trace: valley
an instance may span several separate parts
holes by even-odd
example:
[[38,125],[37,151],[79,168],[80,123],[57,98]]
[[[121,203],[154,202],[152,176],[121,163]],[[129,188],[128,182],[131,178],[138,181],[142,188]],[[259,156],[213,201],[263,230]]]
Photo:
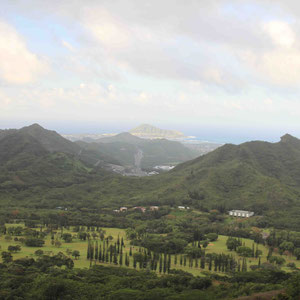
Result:
[[[124,268],[139,277],[144,271],[158,280],[188,277],[189,287],[182,286],[179,299],[186,299],[193,281],[196,295],[209,295],[210,299],[217,299],[223,292],[224,300],[257,292],[280,291],[286,292],[285,287],[295,278],[300,267],[300,225],[298,215],[300,211],[299,195],[300,141],[291,135],[285,135],[276,143],[255,141],[237,145],[226,144],[207,154],[193,158],[190,151],[179,143],[162,139],[145,140],[127,133],[104,138],[92,143],[80,141],[72,142],[35,124],[18,130],[0,131],[0,242],[3,265],[17,267],[24,264],[24,273],[31,264],[36,266],[37,275],[42,268],[49,271],[55,266],[57,272],[109,272],[122,272]],[[247,218],[231,217],[228,212],[235,209],[254,211],[254,215]],[[220,283],[228,288],[221,291],[217,288]],[[151,176],[142,176],[154,170],[158,173]],[[173,296],[173,287],[168,292]],[[179,158],[183,159],[183,163],[178,163]],[[108,167],[116,169],[112,173]]]

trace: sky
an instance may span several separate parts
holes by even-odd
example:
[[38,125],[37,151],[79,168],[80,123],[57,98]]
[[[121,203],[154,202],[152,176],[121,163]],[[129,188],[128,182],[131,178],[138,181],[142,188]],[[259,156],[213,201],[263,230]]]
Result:
[[97,133],[126,131],[145,122],[161,128],[178,130],[205,140],[237,143],[249,140],[260,140],[276,141],[287,132],[300,138],[300,2],[293,0],[212,0],[208,1],[190,0],[63,0],[1,0],[0,23],[0,128],[18,128],[35,123],[62,133]]

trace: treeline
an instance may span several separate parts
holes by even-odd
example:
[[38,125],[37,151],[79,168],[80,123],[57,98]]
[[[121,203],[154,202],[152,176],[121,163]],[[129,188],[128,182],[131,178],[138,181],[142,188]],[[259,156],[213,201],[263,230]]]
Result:
[[130,267],[136,269],[146,269],[161,273],[175,273],[177,268],[186,267],[199,269],[218,272],[234,273],[235,272],[245,272],[248,270],[247,265],[247,261],[245,258],[241,259],[237,259],[232,255],[210,253],[206,254],[204,249],[199,248],[197,245],[186,247],[184,254],[173,254],[154,252],[149,249],[143,248],[135,248],[131,246],[129,252],[125,251],[125,245],[123,239],[118,238],[117,242],[111,244],[108,238],[101,243],[89,240],[87,247],[87,259],[90,260],[90,266],[99,263],[104,263]]
[[296,260],[300,260],[300,232],[280,231],[272,230],[270,234],[266,240],[267,244],[270,248],[272,252],[278,252],[279,254],[292,255],[296,256]]
[[[296,300],[300,293],[300,272],[288,273],[265,269],[247,272],[236,273],[229,277],[213,275],[209,277],[196,277],[186,272],[180,271],[173,271],[168,275],[158,275],[147,270],[138,271],[126,268],[105,267],[93,264],[90,269],[74,269],[71,259],[60,253],[53,256],[43,255],[37,259],[29,258],[18,259],[0,264],[0,299],[79,299],[122,299],[141,300],[164,299],[172,300],[181,299],[201,299],[205,300],[228,299],[234,299],[241,296],[263,291],[278,290],[278,299]],[[212,284],[216,280],[216,284]]]

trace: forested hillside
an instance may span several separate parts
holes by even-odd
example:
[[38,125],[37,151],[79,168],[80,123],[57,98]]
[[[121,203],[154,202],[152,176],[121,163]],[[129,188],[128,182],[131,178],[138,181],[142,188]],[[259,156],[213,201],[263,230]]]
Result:
[[[92,207],[113,207],[117,205],[159,205],[164,204],[174,206],[184,204],[197,208],[207,210],[216,208],[224,212],[230,209],[246,209],[253,210],[256,215],[268,216],[270,224],[275,224],[279,227],[293,226],[300,229],[300,223],[297,216],[300,210],[300,140],[289,135],[284,135],[278,143],[270,143],[257,141],[245,143],[240,145],[225,145],[206,155],[179,165],[168,173],[146,178],[128,178],[110,173],[98,166],[88,163],[77,151],[83,148],[79,145],[65,140],[55,133],[46,131],[35,125],[19,131],[11,131],[7,134],[3,134],[0,143],[0,161],[1,165],[0,188],[1,205],[35,205],[43,207],[53,207],[60,205],[80,207],[87,203]],[[121,138],[131,139],[139,143],[141,139],[125,134]],[[97,149],[92,149],[92,144],[90,149],[85,150],[87,154],[93,153],[98,154]],[[49,133],[49,138],[35,132]],[[121,162],[125,158],[120,155],[119,158]],[[112,150],[106,154],[115,154]],[[105,146],[111,143],[101,143]]]
[[86,149],[94,149],[110,155],[114,157],[120,161],[123,166],[136,166],[136,156],[139,152],[141,156],[140,167],[146,169],[150,169],[157,165],[177,164],[194,158],[198,156],[197,152],[187,148],[181,143],[164,139],[146,139],[140,138],[129,133],[124,132],[114,136],[99,139],[92,143],[78,142],[76,143],[78,144]]

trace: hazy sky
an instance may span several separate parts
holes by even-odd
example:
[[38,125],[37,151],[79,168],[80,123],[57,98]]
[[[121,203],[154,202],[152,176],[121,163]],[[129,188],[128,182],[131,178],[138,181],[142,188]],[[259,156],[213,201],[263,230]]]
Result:
[[19,127],[36,122],[60,132],[97,132],[127,130],[141,123],[149,123],[164,128],[175,129],[207,139],[216,140],[278,139],[280,135],[288,132],[300,137],[300,2],[295,0],[264,0],[240,1],[212,0],[208,1],[194,0],[68,0],[1,0],[0,23],[0,127]]

